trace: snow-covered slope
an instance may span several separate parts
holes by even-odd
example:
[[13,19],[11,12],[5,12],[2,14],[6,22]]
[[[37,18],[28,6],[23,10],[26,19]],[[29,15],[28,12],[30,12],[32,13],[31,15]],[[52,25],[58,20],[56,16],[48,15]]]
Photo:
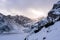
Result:
[[30,35],[28,39],[31,40],[60,40],[60,21],[57,22],[53,25],[48,28],[43,28],[42,30],[35,34],[32,34],[31,37]]
[[[30,40],[60,40],[60,21],[59,21],[57,22],[53,25],[48,28],[43,28],[42,30],[35,34],[33,34],[27,38]],[[21,33],[23,32],[16,34],[12,33],[11,35],[11,33],[7,34],[1,34],[0,36],[0,40],[24,40],[25,38],[28,34],[26,33]],[[47,33],[47,31],[48,31],[48,32]]]

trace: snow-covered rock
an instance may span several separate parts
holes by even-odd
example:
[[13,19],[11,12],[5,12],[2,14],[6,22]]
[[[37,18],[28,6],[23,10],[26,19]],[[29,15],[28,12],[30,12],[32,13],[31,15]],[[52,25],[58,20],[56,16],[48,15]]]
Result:
[[[51,11],[48,12],[48,16],[45,19],[43,19],[35,23],[33,26],[30,27],[33,27],[33,29],[31,29],[31,32],[30,35],[27,36],[26,39],[29,39],[29,40],[45,40],[45,39],[47,40],[57,40],[58,39],[60,40],[60,38],[59,37],[60,37],[60,34],[59,34],[60,32],[59,32],[59,25],[60,25],[60,1],[55,4],[54,4],[53,8],[51,9]],[[52,30],[53,32],[51,32],[51,35],[50,32]],[[35,26],[35,24],[39,24]],[[54,32],[54,30],[58,32]],[[56,37],[55,35],[57,35]],[[31,37],[30,39],[29,37]],[[48,34],[49,31],[49,34]],[[47,30],[47,29],[49,29]],[[56,33],[54,34],[54,33]],[[47,37],[47,39],[46,38]],[[58,26],[58,27],[57,26]],[[50,36],[49,35],[50,35]],[[58,36],[59,35],[59,36]],[[48,37],[47,36],[48,36]],[[55,37],[54,36],[55,36]],[[54,38],[53,38],[54,37]],[[50,39],[51,38],[51,39]],[[54,39],[55,38],[55,39]]]
[[19,15],[14,16],[8,15],[7,16],[2,14],[1,12],[0,14],[0,33],[6,32],[10,32],[14,30],[14,31],[18,31],[16,30],[21,31],[18,29],[22,29],[20,28],[25,26],[23,25],[30,22],[32,22],[32,20],[26,17],[22,16],[17,16]]

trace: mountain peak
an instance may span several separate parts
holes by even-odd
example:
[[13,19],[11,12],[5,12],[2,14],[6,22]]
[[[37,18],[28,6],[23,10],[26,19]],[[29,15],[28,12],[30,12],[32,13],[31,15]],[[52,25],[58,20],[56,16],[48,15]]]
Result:
[[9,31],[11,31],[13,29],[17,29],[14,27],[18,27],[17,28],[22,26],[23,28],[24,26],[24,24],[31,22],[32,22],[32,20],[24,16],[17,16],[19,15],[14,16],[8,15],[6,16],[1,13],[0,14],[0,31],[2,32],[6,31],[4,32]]
[[59,4],[60,4],[60,1],[56,2]]

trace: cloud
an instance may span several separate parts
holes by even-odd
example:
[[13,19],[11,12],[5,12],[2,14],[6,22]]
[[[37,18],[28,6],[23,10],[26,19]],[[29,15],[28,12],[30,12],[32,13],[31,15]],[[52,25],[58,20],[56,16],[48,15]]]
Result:
[[[58,0],[0,0],[0,12],[6,15],[17,15],[18,14],[18,15],[23,15],[31,18],[35,18],[41,15],[41,14],[44,14],[45,15],[45,14],[47,15],[48,11],[51,10],[51,8],[52,8],[53,4],[56,3]],[[34,11],[36,11],[34,12]],[[40,13],[40,14],[39,13]],[[38,15],[39,14],[39,15]]]

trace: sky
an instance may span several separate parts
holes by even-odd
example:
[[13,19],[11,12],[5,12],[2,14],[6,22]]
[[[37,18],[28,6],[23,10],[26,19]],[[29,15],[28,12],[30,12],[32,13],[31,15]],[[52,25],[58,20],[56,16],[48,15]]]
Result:
[[60,0],[0,0],[0,13],[4,14],[5,15],[14,15],[12,16],[17,15],[23,15],[30,18],[35,18],[42,17],[46,17],[48,13],[52,8],[54,3],[55,3]]

